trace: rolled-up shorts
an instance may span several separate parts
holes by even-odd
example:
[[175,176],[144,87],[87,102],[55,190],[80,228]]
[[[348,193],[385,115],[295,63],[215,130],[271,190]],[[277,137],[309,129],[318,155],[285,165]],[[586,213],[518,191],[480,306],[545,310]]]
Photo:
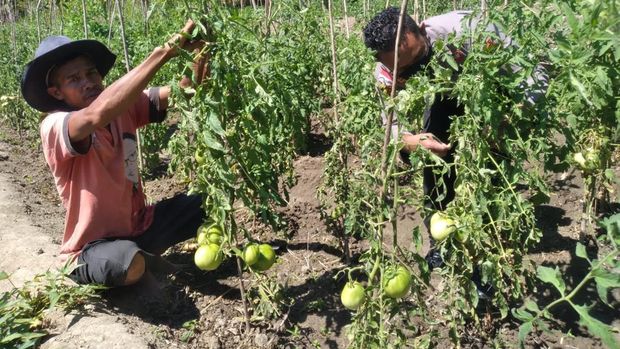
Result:
[[132,239],[122,239],[116,238],[95,240],[90,242],[83,247],[77,259],[78,266],[72,271],[71,278],[78,283],[85,284],[101,284],[111,287],[120,286],[124,284],[129,266],[137,253],[141,253],[145,258],[146,269],[155,266],[159,259],[156,255],[163,253],[166,249],[178,243],[189,239],[195,236],[197,230],[206,218],[205,213],[201,206],[202,200],[201,196],[180,194],[174,197],[160,202],[156,204],[152,223],[144,233]]

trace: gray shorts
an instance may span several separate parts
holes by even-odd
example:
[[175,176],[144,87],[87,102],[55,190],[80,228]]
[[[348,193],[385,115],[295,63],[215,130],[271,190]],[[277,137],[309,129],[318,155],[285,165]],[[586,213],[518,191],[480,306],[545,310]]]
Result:
[[205,213],[201,206],[202,198],[197,195],[190,196],[182,194],[155,204],[153,221],[149,228],[141,235],[132,239],[102,239],[89,242],[82,249],[77,261],[78,266],[71,274],[72,279],[79,283],[86,284],[95,283],[112,287],[123,285],[130,264],[137,252],[141,253],[145,258],[147,270],[159,263],[158,255],[164,252],[167,248],[196,236],[197,230],[206,218]]

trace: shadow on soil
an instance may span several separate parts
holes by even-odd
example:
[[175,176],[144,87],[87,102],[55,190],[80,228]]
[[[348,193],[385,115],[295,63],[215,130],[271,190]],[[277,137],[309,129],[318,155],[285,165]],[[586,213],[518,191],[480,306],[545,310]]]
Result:
[[307,145],[305,150],[300,151],[301,155],[307,155],[312,157],[323,156],[326,152],[330,150],[332,146],[332,141],[328,137],[321,133],[309,133],[307,140]]
[[574,249],[576,240],[565,237],[559,234],[559,227],[570,226],[572,222],[571,218],[565,216],[566,211],[563,209],[558,207],[547,205],[540,205],[535,207],[535,215],[538,226],[542,231],[543,236],[537,245],[530,249],[530,253],[553,252]]
[[182,328],[186,322],[200,317],[200,311],[196,306],[196,301],[189,296],[191,292],[186,292],[187,287],[203,295],[209,295],[214,297],[235,300],[240,299],[240,293],[238,287],[231,287],[219,281],[237,276],[236,260],[232,258],[225,260],[216,271],[210,272],[201,271],[194,266],[192,253],[180,252],[172,252],[165,258],[181,267],[179,271],[170,276],[149,274],[136,285],[108,290],[103,296],[106,307],[118,312],[139,317],[146,322],[158,325],[164,325],[176,329]]

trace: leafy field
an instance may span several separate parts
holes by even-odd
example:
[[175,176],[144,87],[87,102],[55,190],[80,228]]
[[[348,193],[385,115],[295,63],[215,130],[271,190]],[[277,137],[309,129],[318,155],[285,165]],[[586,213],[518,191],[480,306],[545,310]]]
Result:
[[[210,1],[174,5],[168,2],[127,3],[121,8],[108,1],[82,7],[77,1],[52,3],[38,9],[35,2],[5,4],[3,8],[0,103],[3,141],[24,158],[10,156],[8,168],[23,185],[26,203],[38,202],[32,209],[33,220],[60,238],[63,214],[42,157],[36,154],[38,115],[21,101],[18,76],[42,36],[60,32],[76,38],[84,36],[84,14],[88,35],[108,43],[119,56],[108,83],[145,57],[154,46],[162,43],[189,17],[200,23],[192,35],[208,41],[209,75],[188,100],[176,87],[172,112],[166,124],[150,126],[141,134],[144,184],[150,199],[156,201],[186,190],[203,194],[209,223],[221,227],[213,247],[223,262],[213,271],[202,271],[193,266],[197,241],[176,246],[165,253],[171,261],[188,266],[175,275],[158,277],[161,292],[152,299],[135,290],[103,292],[103,301],[140,332],[156,325],[152,346],[227,347],[340,347],[371,348],[402,347],[617,347],[619,326],[618,205],[618,171],[620,52],[618,2],[603,0],[569,2],[485,3],[489,11],[480,13],[483,23],[493,23],[518,44],[504,47],[487,43],[499,39],[481,29],[436,44],[431,74],[416,74],[393,99],[376,88],[373,78],[374,58],[361,41],[361,28],[385,3],[362,1],[344,2],[285,1],[241,7]],[[406,166],[380,122],[381,102],[410,130],[420,129],[426,103],[437,95],[457,96],[465,114],[453,120],[450,141],[457,148],[451,164],[421,149],[412,153]],[[422,170],[430,165],[439,174],[456,170],[456,198],[442,211],[451,230],[437,243],[447,265],[431,272],[423,257],[429,249],[429,236],[420,218],[434,213],[423,207]],[[531,105],[523,89],[527,78],[543,67],[550,83],[543,98]],[[154,85],[178,82],[193,54],[189,52],[170,63],[155,77]],[[250,263],[244,248],[251,243],[272,245],[278,258],[273,266]],[[409,3],[410,12],[423,18],[452,9],[452,3]],[[23,325],[0,332],[0,344],[9,348],[20,341]],[[463,64],[457,64],[447,48],[462,45],[464,39],[473,43]],[[495,290],[489,300],[479,299],[473,274]],[[6,322],[20,315],[2,303],[0,317]],[[480,12],[480,3],[463,3],[461,7]],[[45,334],[45,321],[27,330]],[[5,295],[2,302],[20,296],[20,292]],[[118,9],[122,9],[124,22],[121,30]],[[76,288],[77,295],[90,293]]]

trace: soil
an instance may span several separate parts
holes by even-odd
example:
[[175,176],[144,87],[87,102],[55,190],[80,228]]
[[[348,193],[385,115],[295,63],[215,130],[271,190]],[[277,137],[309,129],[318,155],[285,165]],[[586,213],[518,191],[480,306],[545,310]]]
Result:
[[[226,260],[215,272],[202,272],[193,266],[193,255],[183,243],[168,250],[164,257],[184,267],[174,275],[152,275],[134,286],[109,290],[84,308],[67,314],[57,311],[47,314],[49,335],[42,344],[43,348],[341,348],[347,347],[346,325],[351,321],[351,313],[340,304],[339,295],[345,279],[338,271],[345,266],[338,240],[330,232],[321,218],[316,194],[323,171],[323,154],[329,147],[329,141],[319,133],[312,133],[309,152],[296,158],[295,165],[297,183],[290,192],[288,205],[281,210],[291,227],[285,235],[262,233],[261,240],[276,246],[280,262],[266,274],[284,285],[284,297],[291,301],[269,320],[253,319],[249,333],[245,328],[237,266],[233,259]],[[11,281],[19,286],[38,273],[60,266],[58,254],[64,221],[64,211],[34,134],[18,134],[0,123],[0,256],[0,271],[11,273]],[[588,269],[573,253],[579,237],[579,220],[581,209],[581,178],[577,172],[556,175],[550,179],[554,190],[550,202],[537,208],[540,227],[544,234],[541,242],[529,256],[536,264],[560,267],[569,285],[575,285]],[[576,324],[576,315],[566,308],[555,310],[558,320],[550,333],[535,333],[529,337],[527,347],[546,348],[599,348],[603,345]],[[519,321],[509,317],[509,321],[492,321],[489,334],[471,333],[464,340],[466,348],[492,347],[494,342],[516,348]],[[144,182],[147,194],[154,202],[185,190],[175,178],[163,172],[159,175]],[[613,309],[597,306],[595,310],[601,320],[620,329],[620,294],[613,292]],[[399,218],[399,229],[409,229],[422,223],[416,212],[404,210]],[[553,296],[550,289],[539,284],[534,299],[543,305]],[[354,254],[364,248],[363,241],[352,241],[351,249]],[[246,289],[251,283],[250,274],[245,273],[243,282]],[[433,285],[441,287],[441,278],[433,273]],[[596,297],[596,291],[590,287],[584,297]],[[596,244],[590,243],[588,251],[593,255],[597,253]],[[6,291],[11,285],[2,280],[0,291]],[[436,347],[450,347],[449,342],[441,340]],[[407,248],[412,243],[405,238],[399,245]],[[618,210],[618,204],[613,204],[610,210]]]

